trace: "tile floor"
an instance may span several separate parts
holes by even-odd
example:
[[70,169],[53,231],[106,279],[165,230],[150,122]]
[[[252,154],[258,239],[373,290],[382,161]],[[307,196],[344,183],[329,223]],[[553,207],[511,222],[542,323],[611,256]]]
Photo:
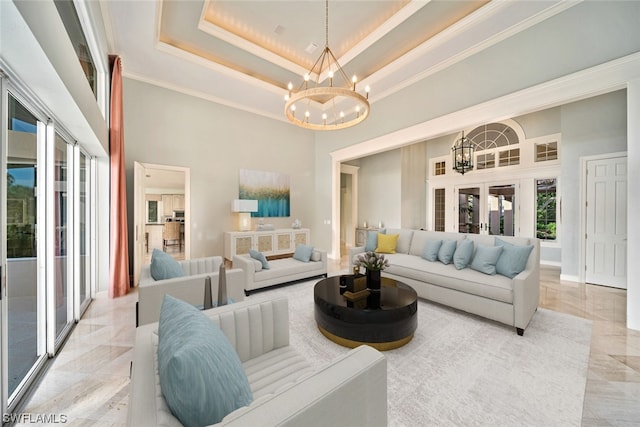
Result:
[[[97,296],[73,332],[61,353],[54,359],[45,376],[21,412],[35,414],[64,414],[72,426],[120,426],[126,423],[129,371],[135,332],[135,303],[138,295],[134,292],[112,301],[103,292]],[[582,422],[583,426],[640,426],[640,332],[625,328],[626,308],[626,292],[610,288],[559,281],[559,270],[552,268],[542,268],[540,306],[593,320],[593,332]],[[338,271],[345,267],[336,262],[330,265],[330,271]]]

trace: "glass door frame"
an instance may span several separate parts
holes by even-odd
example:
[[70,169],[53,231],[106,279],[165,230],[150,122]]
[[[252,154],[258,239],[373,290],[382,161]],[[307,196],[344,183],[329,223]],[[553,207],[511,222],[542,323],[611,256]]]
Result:
[[49,131],[44,112],[38,110],[35,104],[21,94],[21,91],[9,84],[6,79],[0,77],[0,125],[1,129],[0,148],[0,172],[3,178],[3,185],[0,191],[0,202],[2,213],[0,220],[0,225],[3,241],[1,253],[2,277],[1,342],[1,357],[2,380],[0,386],[0,395],[3,414],[12,412],[22,397],[27,392],[28,386],[44,366],[49,356],[46,343],[46,307],[45,252],[46,244],[43,232],[46,215],[46,201],[45,188],[46,178],[44,173],[36,173],[37,192],[36,197],[36,263],[37,273],[36,296],[37,306],[36,325],[37,331],[36,335],[37,357],[34,363],[10,395],[9,390],[9,363],[8,296],[6,239],[7,221],[6,212],[7,195],[6,180],[9,142],[8,135],[9,95],[13,98],[31,113],[37,119],[36,146],[36,170],[44,171],[46,167],[45,149],[47,135]]
[[514,218],[513,223],[515,236],[519,235],[520,228],[519,224],[521,216],[520,213],[520,205],[519,201],[520,195],[520,179],[505,179],[507,180],[489,181],[478,183],[458,184],[454,185],[454,210],[455,214],[454,227],[454,231],[460,233],[465,233],[465,231],[460,231],[459,226],[459,217],[461,210],[459,194],[461,189],[472,188],[478,189],[479,197],[479,207],[478,224],[479,232],[476,234],[486,235],[490,235],[490,225],[491,221],[489,217],[490,213],[489,204],[490,188],[498,186],[513,185],[515,202],[513,208],[513,214]]

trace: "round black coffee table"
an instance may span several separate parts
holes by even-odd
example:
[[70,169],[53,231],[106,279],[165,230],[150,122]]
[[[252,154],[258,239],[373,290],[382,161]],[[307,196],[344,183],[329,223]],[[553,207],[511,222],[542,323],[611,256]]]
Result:
[[417,326],[417,295],[414,289],[404,283],[388,278],[382,278],[382,285],[378,294],[371,292],[363,298],[354,301],[347,298],[343,295],[344,289],[340,287],[340,276],[334,276],[319,281],[314,287],[315,319],[321,333],[331,340],[341,345],[352,348],[365,344],[369,345],[381,351],[397,348],[406,344],[412,339]]

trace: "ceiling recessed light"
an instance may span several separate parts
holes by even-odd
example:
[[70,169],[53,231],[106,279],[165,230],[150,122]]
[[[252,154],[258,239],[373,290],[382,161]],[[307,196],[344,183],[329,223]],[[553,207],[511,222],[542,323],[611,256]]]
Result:
[[315,43],[311,42],[305,49],[305,53],[306,52],[310,54],[313,54],[316,50],[318,47],[319,46]]
[[275,33],[279,35],[282,35],[285,29],[283,26],[279,25],[277,25],[274,30]]

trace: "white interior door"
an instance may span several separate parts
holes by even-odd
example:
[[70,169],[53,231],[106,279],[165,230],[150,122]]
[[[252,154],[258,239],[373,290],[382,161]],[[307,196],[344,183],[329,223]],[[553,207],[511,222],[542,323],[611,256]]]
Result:
[[627,253],[627,161],[626,157],[617,157],[587,161],[586,230],[586,239],[585,282],[626,289]]

